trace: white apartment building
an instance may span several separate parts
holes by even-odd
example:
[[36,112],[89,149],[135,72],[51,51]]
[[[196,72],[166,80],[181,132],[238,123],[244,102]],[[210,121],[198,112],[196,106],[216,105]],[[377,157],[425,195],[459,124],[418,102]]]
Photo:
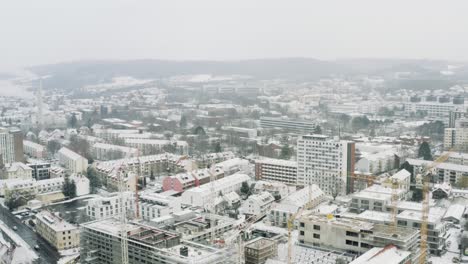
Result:
[[403,250],[410,251],[412,256],[407,259],[416,259],[419,255],[419,231],[409,228],[399,227],[394,231],[383,225],[374,224],[369,222],[342,218],[330,218],[326,216],[319,216],[306,213],[298,219],[299,223],[298,227],[299,233],[299,244],[343,250],[359,254],[365,252],[374,247],[382,247],[391,244]]
[[23,140],[23,149],[25,154],[31,157],[39,159],[45,158],[47,152],[45,146],[41,145],[31,141]]
[[14,179],[31,180],[32,178],[32,169],[28,166],[23,163],[19,162],[13,162],[15,163],[7,164],[5,167],[4,175],[3,179]]
[[355,165],[355,170],[361,173],[365,173],[378,174],[382,172],[391,170],[398,166],[397,159],[399,153],[397,147],[394,145],[384,144],[362,143],[356,143],[356,149],[359,154],[359,159]]
[[348,187],[348,175],[354,171],[355,159],[355,146],[354,142],[327,138],[329,136],[313,134],[315,135],[306,135],[300,136],[297,142],[297,161],[298,165],[297,172],[298,175],[297,184],[304,186],[312,184],[317,184],[319,188],[329,195],[342,194],[346,194]]
[[35,228],[37,233],[59,251],[80,247],[80,234],[78,226],[73,225],[67,222],[63,219],[55,215],[48,211],[40,211],[36,216],[36,224]]
[[317,185],[313,184],[314,185],[307,186],[291,194],[280,202],[272,205],[272,210],[270,211],[269,218],[270,223],[275,226],[285,227],[287,226],[287,222],[293,214],[297,213],[300,209],[304,208],[311,209],[315,207],[325,200],[325,194]]
[[181,197],[175,197],[153,192],[147,191],[139,195],[139,214],[141,218],[148,221],[152,219],[170,215],[182,211],[181,206]]
[[314,122],[306,120],[301,120],[285,118],[260,117],[260,126],[265,129],[284,129],[292,132],[301,133],[312,133],[316,130],[316,125]]
[[414,114],[418,112],[422,112],[426,113],[430,117],[440,117],[447,118],[447,123],[450,112],[458,110],[464,106],[462,105],[456,105],[452,103],[441,103],[437,101],[430,101],[428,102],[408,102],[404,103],[404,107],[406,115],[409,116],[413,113]]
[[[111,217],[118,217],[121,210],[121,201],[120,193],[114,192],[106,196],[94,198],[87,201],[86,212],[87,216],[94,220],[99,220]],[[135,200],[132,192],[124,192],[124,202],[126,207],[126,211],[130,214],[133,214],[135,211]]]
[[396,182],[399,189],[404,189],[408,192],[410,189],[411,177],[411,173],[408,171],[404,169],[402,169],[390,177],[389,176],[389,180],[384,183],[384,186],[388,187],[392,187],[392,182]]
[[139,130],[135,129],[105,129],[107,128],[101,129],[102,128],[98,129],[94,129],[94,134],[98,137],[108,140],[112,140],[116,139],[122,134],[139,134],[140,132]]
[[185,141],[176,141],[157,139],[144,139],[126,138],[124,141],[127,146],[139,149],[143,153],[148,153],[151,151],[164,152],[164,146],[172,144],[176,149],[176,153],[183,155],[188,155],[188,143]]
[[92,146],[91,150],[94,156],[97,160],[110,160],[119,159],[127,157],[136,157],[138,154],[138,150],[139,149],[122,146],[103,143],[96,143]]
[[[456,184],[467,182],[468,172],[468,165],[462,165],[450,163],[439,163],[434,167],[435,173],[435,180],[440,183],[447,182],[445,183]],[[433,161],[429,161],[417,159],[407,159],[410,165],[414,166],[414,175],[419,174],[423,166],[429,166]]]
[[375,264],[379,263],[394,264],[406,264],[411,263],[411,252],[398,249],[396,246],[391,245],[384,247],[375,247],[367,251],[349,264]]
[[69,149],[64,147],[62,147],[58,152],[58,154],[59,164],[67,169],[72,173],[82,173],[87,171],[88,164],[88,160],[80,155]]
[[248,182],[251,180],[249,176],[244,174],[233,174],[235,175],[228,176],[213,182],[214,188],[214,193],[212,193],[211,188],[212,183],[202,185],[198,187],[186,190],[181,196],[182,200],[182,204],[187,205],[199,207],[203,207],[209,204],[214,202],[214,198],[221,194],[225,195],[231,192],[239,192],[243,182]]
[[[446,162],[449,163],[457,164],[462,165],[468,165],[468,153],[458,152],[451,152],[450,151],[449,156]],[[447,154],[447,152],[443,152],[441,155],[441,156]]]
[[272,194],[275,198],[277,197],[284,198],[288,196],[289,194],[289,189],[287,185],[283,183],[277,182],[272,182],[260,180],[255,182],[254,191],[254,193],[268,192]]
[[265,180],[275,182],[281,182],[290,185],[297,185],[297,162],[278,159],[260,159],[255,161],[255,176],[256,180]]
[[227,160],[226,160],[216,164],[214,166],[215,169],[219,169],[223,171],[225,176],[231,175],[236,173],[240,173],[247,174],[250,172],[249,161],[245,159],[239,158],[235,158]]
[[456,128],[445,128],[444,133],[444,148],[447,149],[452,149],[460,151],[468,151],[468,119],[464,118],[466,119],[458,120],[455,127]]
[[[0,180],[0,196],[4,196],[6,191],[26,191],[35,195],[39,195],[52,193],[57,192],[62,192],[62,188],[64,183],[64,178],[49,178],[51,179],[37,180],[31,179],[27,180],[19,179],[4,180]],[[70,176],[70,180],[74,180],[77,188],[76,190],[77,196],[80,196],[89,194],[89,180],[85,176],[79,175]]]
[[255,129],[241,127],[225,126],[221,128],[224,131],[228,134],[239,136],[241,138],[256,138],[257,136],[257,130]]
[[[447,227],[446,222],[442,221],[442,217],[446,214],[446,208],[435,207],[431,207],[429,212],[427,230],[428,228],[428,237],[427,241],[429,250],[431,254],[439,255],[445,250],[447,235],[446,237]],[[406,210],[397,215],[397,222],[398,226],[407,227],[409,228],[420,229],[422,220],[422,211]]]
[[262,192],[262,193],[251,195],[249,197],[242,205],[239,209],[239,211],[241,214],[258,216],[256,217],[262,216],[268,213],[270,209],[272,204],[275,200],[275,199],[271,193],[267,192]]
[[[392,188],[379,185],[373,185],[359,192],[351,194],[351,199],[352,197],[350,208],[351,211],[362,212],[366,210],[370,210],[382,212],[386,212],[391,210]],[[401,199],[406,195],[407,191],[406,189],[398,189],[397,192],[398,198]]]

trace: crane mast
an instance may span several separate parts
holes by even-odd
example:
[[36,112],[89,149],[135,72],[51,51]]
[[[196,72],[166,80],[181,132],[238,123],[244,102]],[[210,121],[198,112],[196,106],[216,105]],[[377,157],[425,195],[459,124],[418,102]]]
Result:
[[121,249],[121,263],[123,264],[127,264],[129,263],[128,256],[128,248],[127,225],[127,219],[126,200],[125,193],[127,189],[127,186],[124,178],[125,176],[125,171],[120,170],[118,173],[118,180],[120,196],[120,217]]
[[216,177],[215,175],[212,171],[212,166],[208,169],[210,176],[210,192],[212,197],[211,198],[209,211],[210,211],[211,216],[210,218],[211,234],[210,238],[211,242],[214,242],[216,233],[215,232],[215,227],[216,223],[214,217],[216,213],[216,208],[215,210],[216,205],[215,201],[217,196],[214,184],[215,179],[216,181]]
[[428,245],[427,247],[428,231],[428,226],[429,204],[429,178],[431,174],[432,169],[436,167],[439,164],[444,162],[448,159],[450,155],[453,150],[452,149],[439,157],[427,167],[423,169],[421,174],[423,183],[422,190],[423,196],[422,211],[421,226],[420,230],[421,238],[420,244],[421,252],[419,259],[419,264],[425,264],[427,259],[427,253]]

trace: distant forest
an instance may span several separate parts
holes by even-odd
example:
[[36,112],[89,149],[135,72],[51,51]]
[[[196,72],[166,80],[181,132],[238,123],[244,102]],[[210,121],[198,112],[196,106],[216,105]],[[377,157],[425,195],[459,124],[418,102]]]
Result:
[[417,86],[426,87],[426,89],[433,89],[444,88],[455,83],[451,79],[468,80],[468,66],[458,68],[456,76],[444,76],[439,73],[451,63],[444,61],[365,59],[327,61],[305,58],[285,58],[283,59],[267,59],[232,61],[182,61],[148,60],[110,61],[85,61],[35,66],[28,69],[39,75],[51,75],[51,77],[44,80],[44,87],[51,89],[63,89],[68,90],[80,88],[86,85],[109,82],[113,77],[122,76],[131,76],[135,78],[154,79],[163,78],[178,75],[199,74],[230,75],[234,74],[247,75],[257,79],[288,79],[302,81],[311,81],[333,76],[338,77],[372,76],[392,78],[396,72],[411,72],[413,76],[409,81],[400,81],[393,83],[393,88],[405,88]]

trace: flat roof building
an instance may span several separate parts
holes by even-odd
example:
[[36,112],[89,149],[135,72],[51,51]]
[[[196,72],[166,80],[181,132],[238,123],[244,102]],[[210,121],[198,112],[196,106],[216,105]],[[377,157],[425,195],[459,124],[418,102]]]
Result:
[[259,159],[255,161],[255,176],[256,180],[264,180],[276,182],[281,182],[290,185],[297,185],[297,161],[292,161],[277,159],[269,159]]
[[[128,235],[128,256],[130,263],[138,264],[142,263],[153,264],[163,263],[174,264],[179,264],[192,263],[197,264],[220,263],[234,263],[234,258],[225,253],[225,250],[219,249],[189,241],[183,241],[178,234],[137,223],[127,223],[126,228]],[[110,219],[90,222],[81,225],[81,243],[80,254],[82,263],[103,263],[108,264],[121,263],[121,244],[120,239],[121,225],[118,220]]]

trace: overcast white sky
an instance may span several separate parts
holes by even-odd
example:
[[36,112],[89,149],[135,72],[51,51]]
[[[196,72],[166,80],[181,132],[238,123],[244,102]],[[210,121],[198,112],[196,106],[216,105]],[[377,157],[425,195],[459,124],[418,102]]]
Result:
[[324,59],[368,57],[391,58],[424,58],[468,60],[468,0],[442,0],[438,1],[422,0],[303,0],[276,1],[272,0],[190,0],[185,1],[171,0],[162,1],[156,0],[78,0],[74,1],[54,0],[5,1],[0,6],[0,68],[4,67],[89,59],[213,59],[217,60],[282,57],[310,57]]

